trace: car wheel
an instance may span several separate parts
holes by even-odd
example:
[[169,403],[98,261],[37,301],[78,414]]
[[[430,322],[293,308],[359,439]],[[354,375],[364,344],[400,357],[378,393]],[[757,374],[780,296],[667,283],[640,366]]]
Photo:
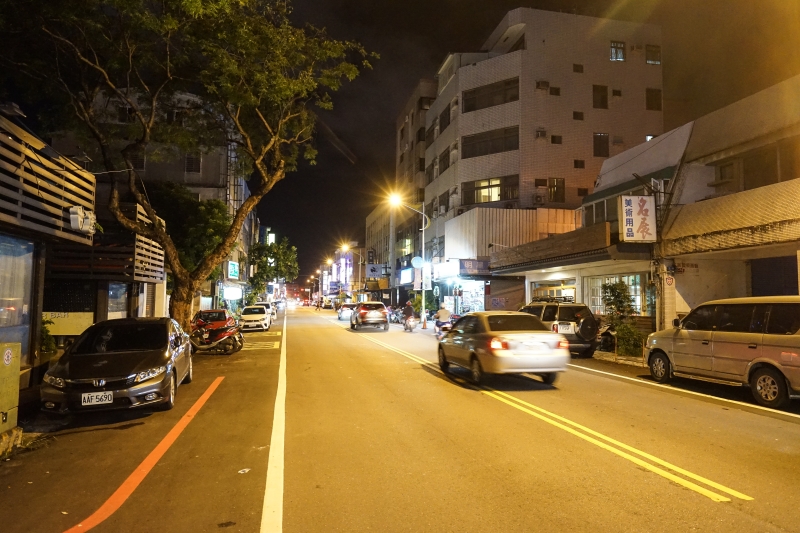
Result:
[[670,380],[670,362],[667,356],[662,352],[656,352],[651,357],[649,363],[649,367],[652,378],[657,382],[664,383]]
[[440,345],[438,352],[438,362],[440,370],[444,373],[448,373],[450,365],[446,358],[443,348]]
[[548,373],[540,374],[543,383],[548,385],[552,385],[556,381],[557,377],[558,374],[555,372],[552,372]]
[[353,329],[357,330],[359,329],[359,325],[357,321],[356,323],[355,321]]
[[478,385],[481,383],[484,378],[482,367],[477,357],[473,355],[471,362],[470,368],[471,372],[471,379],[473,384]]
[[225,342],[225,346],[223,351],[225,355],[230,355],[235,352],[236,345],[234,340],[231,336],[231,338],[228,338]]
[[182,382],[184,384],[188,384],[192,382],[193,378],[193,357],[190,355],[188,359],[188,368],[185,376]]
[[596,348],[591,348],[587,349],[581,353],[581,356],[587,358],[592,358],[596,350]]
[[756,401],[763,406],[773,408],[779,408],[784,406],[788,403],[789,399],[787,387],[784,376],[777,370],[768,366],[756,369],[750,379],[751,390]]
[[352,321],[350,324],[350,328],[351,330],[355,330],[355,325]]
[[161,406],[162,410],[167,411],[171,410],[175,406],[176,388],[176,378],[173,370],[170,374],[170,382],[169,386],[168,395],[165,401]]
[[389,324],[387,320],[386,324],[385,322],[383,326],[384,331],[388,331],[389,329]]

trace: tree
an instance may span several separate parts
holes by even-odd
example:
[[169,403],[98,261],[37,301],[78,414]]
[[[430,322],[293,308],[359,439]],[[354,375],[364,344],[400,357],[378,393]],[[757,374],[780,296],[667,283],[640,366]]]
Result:
[[[331,92],[358,75],[360,68],[369,68],[368,55],[358,42],[331,40],[324,31],[310,26],[299,28],[291,24],[289,0],[159,0],[72,0],[63,3],[38,0],[0,0],[5,48],[2,58],[19,84],[46,96],[60,98],[70,107],[71,116],[53,129],[76,129],[95,144],[108,174],[114,181],[108,207],[122,226],[157,241],[164,249],[174,280],[169,313],[187,328],[193,294],[231,250],[248,214],[286,173],[295,169],[301,155],[313,162],[316,152],[311,144],[316,116],[312,108],[331,109]],[[163,155],[235,145],[242,172],[253,173],[251,196],[237,209],[223,238],[193,266],[185,264],[168,228],[158,222],[159,214],[143,192],[132,161],[141,153]],[[152,221],[151,225],[127,218],[120,208],[120,187],[124,184]]]
[[630,318],[637,314],[633,304],[633,300],[628,285],[623,281],[618,281],[614,283],[606,283],[601,285],[601,292],[606,312],[606,320],[615,332],[616,346],[617,353],[622,355],[641,356],[644,338],[641,332],[630,322]]
[[250,263],[255,266],[253,275],[248,278],[251,289],[251,294],[255,297],[264,292],[268,283],[277,279],[282,279],[288,282],[294,281],[299,276],[299,266],[297,260],[297,248],[290,245],[288,240],[285,236],[279,243],[273,243],[269,244],[259,243],[252,245],[250,249]]

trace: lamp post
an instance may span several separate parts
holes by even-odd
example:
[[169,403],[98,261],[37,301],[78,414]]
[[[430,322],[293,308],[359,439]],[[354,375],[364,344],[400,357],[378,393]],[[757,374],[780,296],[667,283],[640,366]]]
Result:
[[423,212],[403,203],[402,198],[397,194],[392,194],[389,199],[390,206],[401,206],[409,209],[423,216],[423,224],[421,230],[421,256],[423,263],[423,275],[421,295],[421,305],[422,329],[427,329],[427,323],[425,309],[425,289],[424,275],[425,261],[425,229],[430,226],[430,218]]
[[[364,259],[362,255],[358,252],[353,249],[352,250],[348,244],[344,244],[341,246],[341,250],[346,253],[349,252],[353,253],[359,256],[360,260],[359,261],[359,269],[358,282],[360,288],[362,281],[361,275],[362,273],[361,266]],[[358,297],[356,295],[356,301],[358,301]]]

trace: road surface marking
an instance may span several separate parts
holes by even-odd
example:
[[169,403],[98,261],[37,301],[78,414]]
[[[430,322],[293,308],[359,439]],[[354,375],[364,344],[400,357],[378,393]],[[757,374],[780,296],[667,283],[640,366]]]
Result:
[[265,492],[262,511],[260,533],[282,533],[284,477],[285,422],[286,418],[286,329],[287,319],[284,315],[283,330],[283,337],[284,341],[281,345],[278,381],[274,411]]
[[281,341],[246,341],[242,351],[251,350],[262,349],[276,349],[281,347]]
[[679,473],[685,476],[715,488],[718,490],[743,500],[753,500],[753,498],[703,477],[688,471],[661,459],[595,431],[589,428],[524,401],[505,392],[489,389],[493,393],[500,395],[554,419],[579,429],[593,436],[606,441],[614,445],[641,456],[664,467]]
[[660,388],[667,390],[716,400],[746,407],[784,416],[800,419],[800,415],[793,413],[778,410],[754,404],[719,397],[703,393],[687,390],[672,386],[641,379],[613,373],[573,364],[569,364],[570,367],[600,374],[611,376],[638,383]]
[[100,524],[118,510],[144,479],[200,410],[225,377],[221,376],[216,378],[200,397],[134,471],[112,495],[105,501],[101,507],[86,519],[69,529],[65,533],[85,532]]
[[[723,496],[636,457],[591,436],[593,435],[647,458],[661,465],[743,500],[753,500],[753,498],[657,458],[647,453],[638,450],[572,421],[523,401],[505,393],[484,387],[477,387],[479,391],[486,395],[526,413],[632,462],[669,480],[707,497],[716,502],[730,502],[729,498]],[[362,337],[414,361],[432,368],[441,373],[438,365],[415,355],[368,336]],[[564,424],[569,424],[591,434],[587,435]],[[532,408],[547,415],[545,416],[532,410]]]

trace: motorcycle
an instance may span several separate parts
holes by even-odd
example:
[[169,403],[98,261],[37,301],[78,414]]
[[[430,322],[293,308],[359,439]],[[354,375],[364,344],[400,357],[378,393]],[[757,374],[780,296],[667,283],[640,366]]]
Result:
[[229,355],[242,349],[244,345],[244,338],[238,324],[231,326],[226,326],[214,329],[208,329],[204,327],[197,328],[190,336],[190,341],[194,352],[205,352],[205,351]]
[[452,327],[452,321],[448,321],[439,326],[438,325],[438,329],[436,333],[437,340],[440,340],[451,331]]
[[403,322],[403,326],[405,331],[413,332],[413,331],[417,326],[417,320],[413,316],[408,318]]

